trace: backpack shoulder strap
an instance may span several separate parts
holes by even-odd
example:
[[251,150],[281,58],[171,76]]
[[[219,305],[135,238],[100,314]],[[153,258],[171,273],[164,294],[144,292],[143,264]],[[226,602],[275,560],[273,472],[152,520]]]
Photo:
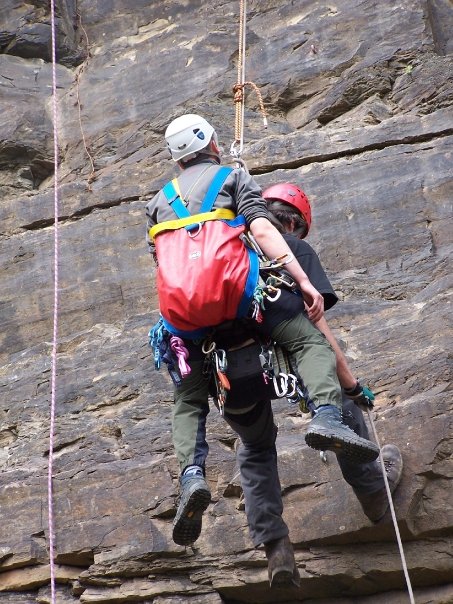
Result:
[[208,212],[211,211],[218,195],[228,175],[232,172],[233,168],[226,166],[222,166],[216,173],[214,177],[209,186],[208,190],[202,203],[200,209],[200,213]]
[[176,214],[178,218],[185,218],[191,216],[189,211],[182,201],[180,195],[177,191],[173,179],[163,187],[162,191],[166,198],[170,206]]

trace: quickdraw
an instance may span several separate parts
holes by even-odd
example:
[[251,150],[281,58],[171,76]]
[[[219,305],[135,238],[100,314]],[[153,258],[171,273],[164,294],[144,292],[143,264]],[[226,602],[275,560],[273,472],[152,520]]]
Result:
[[[166,330],[161,317],[158,322],[151,328],[148,334],[148,342],[153,352],[155,369],[160,370],[162,360],[166,364],[169,375],[176,387],[180,386],[182,382],[182,377],[187,376],[190,372],[190,366],[185,362],[188,357],[188,352],[182,340],[173,336]],[[178,364],[179,372],[176,367]]]
[[230,383],[226,374],[228,368],[226,351],[223,349],[217,349],[216,344],[209,337],[202,343],[202,350],[205,355],[205,364],[203,372],[207,377],[212,373],[215,382],[218,408],[221,416],[224,417],[224,410],[227,394],[231,388]]
[[286,397],[291,403],[293,398],[298,394],[298,388],[302,390],[297,376],[290,372],[291,368],[283,349],[276,345],[266,346],[262,345],[259,358],[263,373],[264,378],[267,383],[272,380],[275,393],[277,398],[281,398]]
[[286,391],[283,395],[291,405],[297,405],[302,413],[310,413],[309,407],[310,399],[306,388],[302,379],[293,368],[293,365],[287,352],[279,346],[273,346],[276,367],[275,374],[285,380],[285,375],[288,381],[285,383]]

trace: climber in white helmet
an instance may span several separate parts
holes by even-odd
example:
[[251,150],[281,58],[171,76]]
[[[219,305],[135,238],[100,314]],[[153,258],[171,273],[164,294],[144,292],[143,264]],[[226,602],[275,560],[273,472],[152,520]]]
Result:
[[[313,416],[305,436],[306,443],[313,448],[342,453],[357,463],[374,460],[380,452],[375,444],[360,437],[341,422],[342,394],[336,373],[335,354],[325,338],[313,325],[323,317],[323,297],[313,286],[282,236],[270,221],[267,207],[260,188],[252,177],[242,169],[229,170],[216,195],[214,209],[233,211],[238,217],[242,217],[258,245],[268,258],[285,258],[285,267],[300,289],[303,310],[296,316],[286,316],[271,335],[275,341],[297,357],[299,373],[306,376],[306,385],[309,389]],[[190,373],[182,378],[175,388],[175,403],[173,409],[173,440],[181,471],[180,482],[181,496],[173,527],[173,539],[178,544],[189,545],[199,537],[202,525],[202,515],[210,501],[210,490],[205,478],[205,463],[208,452],[204,422],[209,411],[208,384],[203,375],[204,355],[200,341],[183,337],[189,354]],[[184,206],[192,216],[199,213],[204,199],[220,169],[220,152],[215,130],[203,117],[188,113],[170,123],[165,133],[165,139],[173,160],[178,163],[181,170],[176,183],[169,189],[169,183],[154,196],[146,207],[148,244],[151,253],[156,254],[156,242],[151,235],[163,227],[171,229],[175,218],[174,203]],[[297,581],[298,576],[286,525],[282,520],[271,530],[256,531],[253,537],[255,546],[264,543],[268,560],[270,580],[279,583],[279,566],[283,559],[282,578]],[[157,283],[161,310],[162,301],[159,289],[159,276],[163,262],[167,263],[176,290],[183,291],[187,284],[186,267],[174,267],[162,253],[157,253],[158,273]],[[269,438],[268,425],[273,426],[272,415],[267,407],[263,416],[259,402],[252,402],[247,411],[247,422],[252,412],[257,431],[264,430],[265,438]],[[234,428],[239,419],[236,413],[232,418],[225,406],[224,417]],[[280,486],[269,482],[268,487],[273,492]],[[167,245],[165,254],[171,254],[171,245]],[[185,228],[190,229],[195,225],[185,222]],[[266,475],[267,470],[263,465],[261,474]]]

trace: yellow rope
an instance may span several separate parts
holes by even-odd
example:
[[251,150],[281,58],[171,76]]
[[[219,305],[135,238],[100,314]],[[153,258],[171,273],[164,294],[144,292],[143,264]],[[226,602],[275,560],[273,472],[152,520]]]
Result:
[[244,125],[245,94],[245,86],[251,86],[257,95],[264,126],[267,129],[267,119],[264,104],[260,90],[254,82],[250,81],[245,81],[245,60],[246,38],[246,0],[240,0],[239,19],[239,34],[238,55],[237,82],[233,87],[233,98],[235,105],[235,139],[231,146],[230,152],[232,156],[239,160],[243,149]]

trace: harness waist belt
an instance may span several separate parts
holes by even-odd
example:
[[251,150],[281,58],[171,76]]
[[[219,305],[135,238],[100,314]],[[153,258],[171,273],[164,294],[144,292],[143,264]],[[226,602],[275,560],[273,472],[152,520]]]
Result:
[[175,230],[192,225],[195,226],[201,223],[211,220],[230,220],[236,218],[235,214],[232,210],[224,208],[219,208],[215,210],[189,216],[185,218],[162,222],[155,225],[149,229],[149,238],[153,241],[156,235],[164,231]]

